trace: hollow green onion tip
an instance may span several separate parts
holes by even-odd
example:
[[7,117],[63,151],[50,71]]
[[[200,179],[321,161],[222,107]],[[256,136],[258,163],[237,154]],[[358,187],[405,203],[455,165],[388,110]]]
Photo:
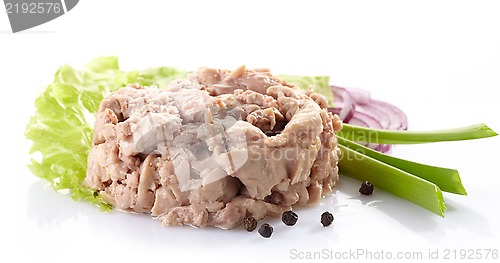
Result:
[[458,128],[428,131],[409,131],[381,130],[355,126],[347,124],[343,124],[343,129],[337,134],[342,137],[357,142],[363,142],[385,144],[413,144],[439,142],[477,139],[497,136],[498,134],[482,122],[474,125]]

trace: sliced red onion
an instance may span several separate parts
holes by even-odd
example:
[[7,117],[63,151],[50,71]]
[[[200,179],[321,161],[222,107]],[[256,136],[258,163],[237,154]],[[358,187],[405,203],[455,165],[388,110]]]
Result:
[[[383,128],[378,120],[371,116],[367,114],[357,111],[353,112],[353,116],[348,123],[353,125],[377,129],[383,129]],[[363,143],[361,144],[372,149],[376,149],[380,145],[373,143]]]
[[356,111],[359,112],[366,114],[377,120],[377,121],[380,125],[381,129],[387,129],[391,125],[391,121],[390,117],[384,109],[382,109],[371,103],[365,103],[367,104],[356,105]]
[[405,113],[402,110],[395,106],[391,104],[382,101],[374,100],[373,99],[373,104],[386,111],[387,115],[391,118],[390,125],[385,129],[392,130],[407,130],[408,126],[407,117]]
[[383,129],[383,127],[380,122],[379,120],[372,116],[359,111],[355,111],[352,118],[351,119],[348,123],[354,125],[365,127],[367,127],[377,129]]
[[381,144],[377,146],[374,150],[384,153],[386,153],[390,151],[392,147],[392,145],[388,144]]
[[[333,113],[338,115],[341,120],[345,123],[360,126],[377,129],[402,130],[406,130],[408,126],[406,116],[402,110],[395,106],[385,102],[371,99],[370,94],[368,91],[360,89],[346,88],[335,86],[330,86],[334,97],[334,108],[329,108],[328,110]],[[391,149],[391,145],[365,144],[364,145],[381,152],[387,152]]]
[[335,106],[334,108],[339,108],[341,109],[338,113],[339,118],[343,121],[348,123],[353,116],[353,112],[355,111],[354,103],[353,105],[353,100],[349,92],[343,88],[331,86],[331,90],[333,93],[334,100],[333,102]]
[[362,89],[356,88],[343,88],[348,91],[351,96],[354,100],[356,104],[364,104],[368,103],[372,100],[370,92]]

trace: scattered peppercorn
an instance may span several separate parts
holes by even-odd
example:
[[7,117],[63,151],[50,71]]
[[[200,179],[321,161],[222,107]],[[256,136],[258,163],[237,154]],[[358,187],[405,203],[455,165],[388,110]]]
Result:
[[273,227],[266,223],[265,223],[261,225],[258,231],[261,236],[267,238],[271,237],[271,236],[273,232]]
[[298,215],[295,212],[291,211],[285,211],[282,215],[282,220],[284,224],[288,226],[292,226],[295,225],[298,219]]
[[360,189],[359,187],[359,192],[364,195],[371,195],[373,193],[374,187],[370,182],[366,181],[362,183]]
[[324,227],[330,226],[334,219],[334,218],[332,214],[330,212],[326,211],[321,216],[321,222]]
[[244,218],[243,225],[245,229],[249,232],[251,232],[255,230],[257,226],[257,220],[252,216],[248,216]]

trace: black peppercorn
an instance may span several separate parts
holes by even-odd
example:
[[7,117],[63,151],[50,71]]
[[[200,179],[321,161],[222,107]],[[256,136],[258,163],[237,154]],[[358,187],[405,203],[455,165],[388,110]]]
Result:
[[371,195],[373,193],[374,187],[370,182],[366,181],[362,183],[360,189],[359,187],[359,192],[364,195]]
[[326,211],[321,216],[321,222],[324,227],[330,226],[334,219],[334,218],[332,214],[330,212]]
[[292,226],[295,225],[298,219],[298,215],[295,212],[291,211],[287,211],[282,214],[282,220],[284,224],[288,226]]
[[267,238],[268,238],[272,235],[273,231],[273,227],[266,223],[265,223],[261,225],[258,231],[261,236]]
[[251,232],[255,230],[257,226],[257,220],[252,216],[248,216],[244,218],[243,225],[245,229],[249,232]]

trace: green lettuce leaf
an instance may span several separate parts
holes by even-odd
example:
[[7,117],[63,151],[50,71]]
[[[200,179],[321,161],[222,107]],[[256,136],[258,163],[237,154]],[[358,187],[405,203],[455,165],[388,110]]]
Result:
[[314,90],[314,91],[325,96],[327,99],[329,105],[333,107],[333,95],[329,85],[329,76],[310,76],[288,75],[278,75],[278,77],[288,82],[298,85],[302,89],[307,90],[311,84]]
[[31,117],[26,129],[25,136],[32,141],[31,154],[37,152],[41,154],[41,159],[32,158],[29,167],[33,174],[48,181],[55,190],[68,190],[74,200],[82,199],[99,206],[104,210],[112,208],[103,202],[100,196],[91,189],[82,186],[82,182],[85,177],[87,166],[87,157],[92,145],[92,138],[95,115],[103,98],[113,91],[130,83],[137,83],[143,85],[163,87],[174,78],[181,78],[186,76],[187,72],[168,67],[151,68],[146,70],[126,72],[119,69],[117,57],[102,57],[90,61],[82,71],[67,65],[60,68],[55,75],[54,80],[40,95],[35,102],[36,113]]

